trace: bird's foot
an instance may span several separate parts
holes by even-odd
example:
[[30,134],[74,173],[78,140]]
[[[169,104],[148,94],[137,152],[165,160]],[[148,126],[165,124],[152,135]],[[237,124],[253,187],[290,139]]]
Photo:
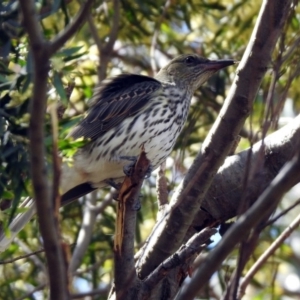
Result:
[[130,163],[124,166],[123,169],[124,174],[129,177],[132,175],[134,169],[135,163],[136,165],[137,157],[135,156],[120,156],[120,159],[130,161]]
[[[130,161],[130,163],[129,164],[124,166],[123,169],[124,174],[129,177],[132,175],[136,162],[138,157],[134,156],[121,156],[120,159],[122,159]],[[151,165],[149,165],[149,166],[146,173],[145,178],[146,179],[150,177],[153,169]]]

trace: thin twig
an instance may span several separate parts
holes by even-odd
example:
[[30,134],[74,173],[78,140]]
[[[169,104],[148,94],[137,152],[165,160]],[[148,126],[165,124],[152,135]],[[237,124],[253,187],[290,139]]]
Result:
[[273,255],[276,250],[281,246],[285,239],[286,239],[291,235],[293,231],[297,229],[300,224],[300,213],[294,220],[279,236],[271,245],[259,258],[251,267],[243,279],[240,285],[238,295],[238,299],[241,299],[245,293],[246,288],[250,282],[250,281],[256,273],[258,271],[271,255]]
[[[214,228],[205,228],[200,232],[191,237],[188,242],[184,245],[175,253],[158,266],[143,282],[143,289],[147,292],[142,296],[144,297],[154,289],[161,280],[167,276],[170,271],[180,266],[186,268],[188,267],[184,266],[188,260],[196,254],[198,255],[206,245],[207,241],[218,231]],[[178,278],[181,276],[175,276]],[[179,279],[182,281],[182,278]]]
[[[40,249],[27,254],[18,256],[18,257],[12,259],[8,259],[6,260],[0,261],[0,265],[5,264],[12,263],[19,260],[33,256],[38,254],[41,253],[45,252],[45,249],[43,248]],[[77,245],[74,243],[68,245],[69,247],[73,247]]]
[[100,55],[100,65],[98,69],[99,82],[106,78],[107,68],[108,64],[113,53],[113,49],[115,42],[116,42],[119,31],[120,13],[120,0],[113,0],[113,6],[114,12],[111,29],[109,34],[108,41],[105,45],[102,45]]
[[293,53],[296,49],[298,49],[300,42],[300,37],[298,37],[294,42],[288,49],[285,54],[285,55],[282,56],[282,62],[285,62]]
[[264,228],[271,225],[277,221],[279,219],[286,214],[291,210],[300,204],[300,199],[299,199],[294,202],[296,203],[294,203],[290,206],[284,210],[276,216],[264,224]]
[[101,200],[100,204],[96,205],[93,205],[89,202],[86,203],[87,206],[89,210],[93,211],[94,213],[98,215],[103,213],[107,206],[109,206],[117,196],[118,193],[112,188],[110,192],[106,194],[106,195],[103,200]]
[[[92,236],[93,230],[97,215],[86,205],[83,214],[82,222],[80,230],[77,239],[76,244],[69,267],[69,272],[74,273],[78,267],[79,267],[83,257],[90,243]],[[97,200],[96,194],[97,196],[97,191],[94,191],[88,195],[87,196],[87,203],[89,203],[94,206]]]
[[[91,14],[90,12],[87,19],[90,31],[93,38],[97,47],[99,54],[101,53],[102,46],[102,42],[99,36],[97,28],[95,24],[94,23],[93,18]],[[102,4],[100,8],[102,8],[104,4]],[[99,13],[103,10],[101,9]]]
[[[31,255],[27,256],[40,270],[41,271],[42,271],[45,275],[47,271],[46,268],[44,261],[40,261],[42,260],[36,255]],[[24,253],[31,254],[32,252],[32,251],[23,241],[16,237],[15,242],[18,246]]]
[[51,197],[52,199],[52,203],[54,203],[54,211],[56,220],[58,220],[59,216],[60,201],[59,188],[59,187],[61,172],[60,160],[58,154],[58,147],[57,143],[58,139],[58,117],[57,113],[56,106],[55,104],[51,104],[49,108],[51,118],[52,132],[52,156],[53,170],[52,189],[52,193]]
[[0,260],[0,265],[2,265],[12,263],[22,259],[24,259],[32,256],[43,252],[46,250],[43,249],[41,249],[24,255],[21,255],[15,258],[5,260],[1,261]]
[[73,36],[83,24],[85,21],[87,17],[90,10],[91,6],[94,1],[95,0],[87,0],[84,5],[82,5],[80,12],[79,12],[73,20],[73,21],[68,24],[68,26],[51,41],[49,46],[48,51],[49,56],[51,56],[55,53]]
[[168,186],[167,179],[165,175],[165,170],[166,164],[164,161],[160,166],[158,170],[156,182],[156,187],[158,206],[158,214],[157,218],[159,221],[160,217],[164,214],[165,209],[169,202],[168,201]]
[[94,191],[87,196],[87,203],[86,203],[81,226],[77,239],[77,241],[70,264],[69,269],[71,273],[75,272],[79,266],[86,251],[90,243],[92,236],[94,225],[96,221],[97,216],[103,212],[107,206],[111,204],[112,200],[112,193],[109,193],[103,200],[99,206],[95,206],[97,199],[97,191]]
[[265,106],[266,106],[264,114],[264,122],[262,126],[262,130],[263,138],[266,136],[267,132],[272,124],[273,117],[274,113],[274,109],[273,105],[274,96],[276,85],[280,76],[280,68],[282,63],[280,57],[281,59],[281,55],[280,54],[274,65],[272,75],[271,84],[270,84],[268,93]]
[[227,300],[236,299],[236,296],[238,288],[240,277],[242,273],[242,272],[246,265],[258,242],[259,238],[260,231],[256,230],[255,230],[246,241],[242,241],[242,242],[239,248],[239,255],[238,259],[237,266],[231,276],[230,280],[222,297],[221,300]]
[[157,72],[157,66],[155,62],[155,51],[157,43],[157,40],[160,29],[160,27],[165,17],[167,11],[170,6],[171,6],[172,2],[171,0],[168,0],[166,1],[159,19],[157,23],[156,22],[156,27],[154,33],[152,37],[150,50],[150,54],[151,66],[153,74],[156,74]]
[[47,288],[47,284],[45,283],[43,284],[42,284],[38,286],[31,291],[25,294],[19,298],[15,299],[18,300],[22,300],[27,299],[32,297],[32,295],[38,291],[43,290],[46,286]]
[[108,293],[111,287],[108,285],[107,287],[96,289],[89,292],[74,294],[71,295],[71,299],[82,299],[86,297],[93,296],[107,296]]
[[[98,50],[99,56],[102,50],[102,42],[100,37],[99,36],[97,28],[95,24],[94,25],[93,17],[91,13],[89,13],[87,19],[91,34],[96,44]],[[108,3],[104,2],[96,9],[96,13],[98,17],[103,11],[107,9],[107,4]]]
[[109,35],[107,44],[102,48],[102,52],[106,53],[104,54],[110,53],[112,52],[114,45],[118,36],[119,29],[120,15],[120,0],[113,0],[114,16],[113,14],[112,26]]
[[99,270],[99,269],[107,259],[113,259],[112,254],[109,254],[102,260],[96,262],[92,265],[83,269],[78,270],[72,274],[74,274],[74,276],[80,276],[86,273],[90,273],[92,271]]

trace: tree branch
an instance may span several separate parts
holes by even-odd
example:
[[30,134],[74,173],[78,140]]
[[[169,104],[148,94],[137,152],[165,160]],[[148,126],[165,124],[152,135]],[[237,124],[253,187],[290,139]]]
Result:
[[19,0],[21,9],[22,10],[23,20],[23,24],[30,38],[30,42],[32,47],[36,46],[37,47],[44,44],[45,40],[44,42],[43,36],[41,32],[39,23],[38,22],[38,17],[36,13],[36,9],[33,1],[29,1],[28,5],[26,5],[27,0]]
[[292,233],[295,229],[297,229],[300,224],[300,215],[298,215],[293,221],[279,236],[265,252],[258,258],[244,277],[240,285],[238,295],[238,299],[241,299],[245,293],[245,291],[248,285],[255,274],[267,260],[271,255],[273,255],[276,250],[281,246],[285,239],[287,239]]
[[172,4],[172,1],[170,0],[166,0],[165,5],[164,3],[163,9],[158,21],[156,23],[155,30],[152,37],[150,51],[150,59],[151,63],[152,73],[155,74],[157,73],[157,66],[155,60],[155,53],[157,42],[157,40],[160,29],[162,23],[165,18],[167,11]]
[[156,189],[158,204],[158,213],[157,220],[161,219],[161,218],[164,214],[165,210],[168,206],[169,203],[168,198],[168,186],[167,179],[165,175],[165,168],[166,164],[164,161],[159,167],[157,176],[156,181]]
[[32,298],[34,293],[35,293],[46,288],[47,286],[47,284],[41,284],[35,288],[21,297],[15,300],[23,300],[25,299]]
[[20,5],[23,16],[24,29],[28,32],[33,59],[34,68],[33,81],[34,84],[30,110],[31,117],[29,127],[31,169],[34,192],[34,197],[36,201],[36,205],[40,229],[43,239],[48,265],[48,271],[50,283],[50,297],[53,299],[69,299],[68,282],[68,278],[65,257],[60,242],[60,237],[58,227],[58,221],[54,212],[54,204],[50,196],[50,188],[48,184],[47,172],[44,159],[45,155],[44,142],[44,118],[46,107],[47,81],[50,64],[49,60],[51,55],[76,31],[83,21],[85,15],[92,1],[89,0],[71,26],[61,35],[56,39],[50,45],[44,41],[37,19],[33,0],[28,1],[20,0]]
[[[265,0],[262,5],[260,13],[247,48],[237,71],[237,75],[232,85],[231,89],[219,116],[202,146],[202,148],[185,178],[176,191],[171,201],[170,207],[166,214],[165,218],[155,226],[149,239],[149,244],[138,262],[138,267],[141,278],[145,278],[157,265],[177,249],[185,238],[194,217],[195,216],[218,169],[222,164],[232,147],[234,142],[251,110],[252,104],[263,77],[267,69],[270,62],[272,53],[290,10],[292,1],[269,0]],[[201,186],[194,183],[201,182]],[[170,240],[175,241],[170,244]]]
[[109,291],[110,286],[106,286],[108,287],[105,287],[93,290],[89,292],[74,294],[71,295],[71,299],[83,299],[89,297],[89,299],[92,299],[88,296],[96,296],[100,297],[101,296],[106,297]]
[[107,44],[103,47],[102,52],[106,53],[112,53],[114,45],[118,36],[119,29],[120,15],[120,1],[118,0],[113,0],[114,15],[113,16],[112,26],[111,30],[109,34],[109,38]]
[[100,53],[100,65],[98,69],[98,73],[99,79],[100,81],[106,78],[107,68],[109,62],[113,54],[113,48],[117,38],[118,34],[119,25],[120,19],[120,0],[113,0],[113,6],[114,12],[112,24],[112,27],[109,34],[109,38],[107,43],[106,45],[102,45]]
[[60,33],[50,42],[48,50],[49,56],[51,56],[57,52],[78,30],[83,24],[85,21],[87,17],[90,10],[92,4],[94,0],[87,0],[83,6],[82,6],[80,11],[76,16],[71,23],[69,23],[65,30]]
[[150,162],[147,158],[143,148],[130,176],[126,176],[120,189],[119,196],[114,249],[115,273],[114,271],[115,279],[115,287],[116,299],[128,300],[135,299],[139,283],[136,273],[134,259],[134,245],[136,226],[136,213],[140,206],[139,199],[140,190],[146,174],[150,165]]
[[299,152],[293,159],[284,166],[280,172],[274,179],[266,190],[262,194],[259,198],[247,212],[238,219],[236,223],[231,226],[221,241],[211,253],[207,257],[205,261],[200,266],[189,283],[185,286],[176,300],[183,300],[193,299],[201,288],[205,285],[212,275],[220,266],[223,261],[233,249],[236,244],[243,240],[244,236],[253,228],[258,225],[261,220],[275,209],[285,192],[286,192],[300,180],[300,175],[299,171],[300,167],[300,157]]
[[283,216],[287,214],[290,211],[300,204],[300,199],[299,199],[297,200],[293,203],[293,204],[282,211],[277,215],[275,216],[267,222],[264,224],[264,228],[273,224]]
[[[213,235],[218,231],[214,228],[204,228],[201,232],[197,233],[184,245],[174,254],[168,258],[162,263],[144,280],[143,285],[143,290],[148,292],[152,291],[163,278],[167,277],[169,272],[174,269],[178,267],[181,269],[189,269],[190,265],[189,264],[185,265],[188,260],[196,254],[198,255],[211,237]],[[176,278],[181,282],[177,283],[183,282],[183,280],[186,276],[186,270],[182,277],[178,273],[182,273],[178,270]],[[143,296],[143,299],[148,296],[146,292]]]
[[[248,183],[246,193],[250,204],[254,202],[267,187],[274,178],[279,172],[283,165],[291,159],[300,146],[300,115],[287,125],[266,137],[264,141],[260,141],[252,147],[226,159],[223,165],[219,170],[201,206],[205,210],[198,210],[197,216],[194,220],[192,225],[199,230],[208,224],[219,222],[223,222],[238,215],[241,200],[246,191],[243,188],[243,178],[248,164],[252,167],[248,172],[253,173],[252,179]],[[262,166],[255,174],[254,171],[258,163]]]
[[95,206],[97,199],[96,195],[97,191],[94,191],[85,197],[88,197],[87,202],[85,206],[81,227],[78,235],[77,240],[76,246],[73,252],[72,258],[70,264],[69,269],[71,273],[74,273],[80,265],[83,257],[90,243],[92,236],[94,225],[96,221],[97,215],[102,213],[105,209],[112,201],[112,193],[108,193],[108,197],[105,197],[99,206],[99,208],[95,209]]

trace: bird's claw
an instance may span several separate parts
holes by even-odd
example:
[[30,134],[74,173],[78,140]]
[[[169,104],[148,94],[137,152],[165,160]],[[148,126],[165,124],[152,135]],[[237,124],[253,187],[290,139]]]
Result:
[[[135,166],[135,162],[131,162],[130,164],[124,166],[123,169],[124,174],[129,177],[132,176],[134,169]],[[151,175],[153,169],[151,165],[150,164],[147,170],[145,175],[145,179],[148,179]]]
[[[124,166],[123,169],[124,174],[129,177],[132,176],[133,171],[137,160],[137,157],[135,156],[121,156],[120,159],[122,159],[126,160],[131,161],[129,164]],[[146,172],[145,179],[149,178],[151,175],[153,168],[150,164]]]
[[129,177],[132,175],[134,169],[135,163],[136,162],[132,162],[129,164],[124,166],[123,169],[124,174]]
[[131,176],[134,169],[135,163],[136,165],[137,157],[135,156],[120,156],[120,159],[125,160],[131,161],[130,162],[129,164],[124,166],[123,169],[124,174],[129,177]]

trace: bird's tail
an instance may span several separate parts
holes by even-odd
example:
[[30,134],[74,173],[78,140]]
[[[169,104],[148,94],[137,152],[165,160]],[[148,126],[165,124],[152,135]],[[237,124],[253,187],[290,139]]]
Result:
[[[24,212],[22,212],[15,216],[11,223],[9,225],[7,229],[0,228],[0,253],[6,250],[12,242],[13,240],[31,219],[36,213],[35,200],[29,197],[24,200],[20,206],[21,208],[27,210]],[[90,184],[86,183],[78,186],[72,189],[66,193],[62,195],[61,200],[61,206],[67,205],[80,197],[83,196],[92,191],[95,190]]]
[[17,235],[30,220],[36,212],[35,203],[35,202],[32,198],[28,198],[22,203],[21,207],[27,209],[26,211],[19,214],[14,218],[10,224],[8,229],[7,232],[2,229],[0,231],[0,253],[7,249],[13,240]]
[[[90,184],[84,181],[84,178],[81,174],[74,166],[67,163],[62,163],[62,173],[60,186],[61,196],[61,206],[64,206],[96,189]],[[0,253],[7,249],[17,235],[36,213],[35,203],[34,199],[27,197],[22,203],[20,207],[26,209],[26,211],[18,214],[12,221],[8,227],[7,230],[0,227]],[[107,185],[103,183],[103,185],[99,185],[96,187],[101,187]]]

